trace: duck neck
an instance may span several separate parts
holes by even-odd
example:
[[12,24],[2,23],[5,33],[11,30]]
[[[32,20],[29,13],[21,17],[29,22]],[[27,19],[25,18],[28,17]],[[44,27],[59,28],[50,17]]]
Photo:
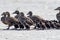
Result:
[[31,14],[30,16],[32,16]]
[[9,17],[10,17],[10,15],[6,15]]

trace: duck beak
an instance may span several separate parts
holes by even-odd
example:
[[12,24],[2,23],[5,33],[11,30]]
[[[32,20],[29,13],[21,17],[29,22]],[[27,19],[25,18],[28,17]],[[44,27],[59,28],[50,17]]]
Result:
[[26,14],[29,15],[29,14],[30,13]]
[[14,11],[13,14],[16,14]]
[[13,14],[18,14],[15,12],[13,12]]
[[3,15],[5,14],[0,14]]

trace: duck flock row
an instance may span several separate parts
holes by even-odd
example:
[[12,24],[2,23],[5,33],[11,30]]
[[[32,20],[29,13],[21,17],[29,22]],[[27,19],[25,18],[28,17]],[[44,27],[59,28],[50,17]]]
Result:
[[38,29],[42,30],[47,29],[60,29],[60,22],[55,20],[52,20],[48,21],[50,20],[45,20],[39,16],[37,15],[33,15],[32,11],[30,11],[27,13],[27,17],[25,16],[23,12],[19,12],[19,10],[17,10],[11,14],[14,14],[12,15],[16,14],[16,16],[15,17],[11,17],[9,12],[8,11],[4,12],[3,12],[1,16],[2,16],[1,19],[2,23],[6,24],[4,25],[8,25],[7,31],[8,30],[9,30],[10,27],[14,26],[14,29],[19,29],[17,28],[24,30],[22,29],[30,30],[30,28],[33,24],[34,28],[32,29]]

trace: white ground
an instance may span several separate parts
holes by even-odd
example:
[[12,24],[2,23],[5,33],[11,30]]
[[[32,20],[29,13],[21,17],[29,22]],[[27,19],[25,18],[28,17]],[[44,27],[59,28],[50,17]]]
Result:
[[60,30],[28,30],[30,31],[24,30],[23,31],[17,30],[0,30],[0,40],[60,40]]
[[[0,0],[0,17],[1,19],[1,14],[6,11],[9,11],[11,14],[12,17],[14,15],[12,14],[15,10],[19,10],[21,13],[21,11],[25,13],[26,15],[29,11],[33,11],[33,14],[36,15],[42,16],[42,18],[49,20],[56,20],[56,14],[59,12],[54,10],[54,9],[60,6],[60,0]],[[24,31],[20,30],[22,31],[18,30],[1,30],[6,28],[6,25],[2,24],[0,20],[0,40],[60,40],[60,30],[29,30],[31,31],[23,30]]]

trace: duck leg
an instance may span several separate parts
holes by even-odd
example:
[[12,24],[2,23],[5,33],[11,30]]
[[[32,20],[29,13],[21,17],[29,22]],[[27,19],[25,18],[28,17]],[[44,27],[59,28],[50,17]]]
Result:
[[11,29],[10,28],[10,25],[9,24],[7,30]]

